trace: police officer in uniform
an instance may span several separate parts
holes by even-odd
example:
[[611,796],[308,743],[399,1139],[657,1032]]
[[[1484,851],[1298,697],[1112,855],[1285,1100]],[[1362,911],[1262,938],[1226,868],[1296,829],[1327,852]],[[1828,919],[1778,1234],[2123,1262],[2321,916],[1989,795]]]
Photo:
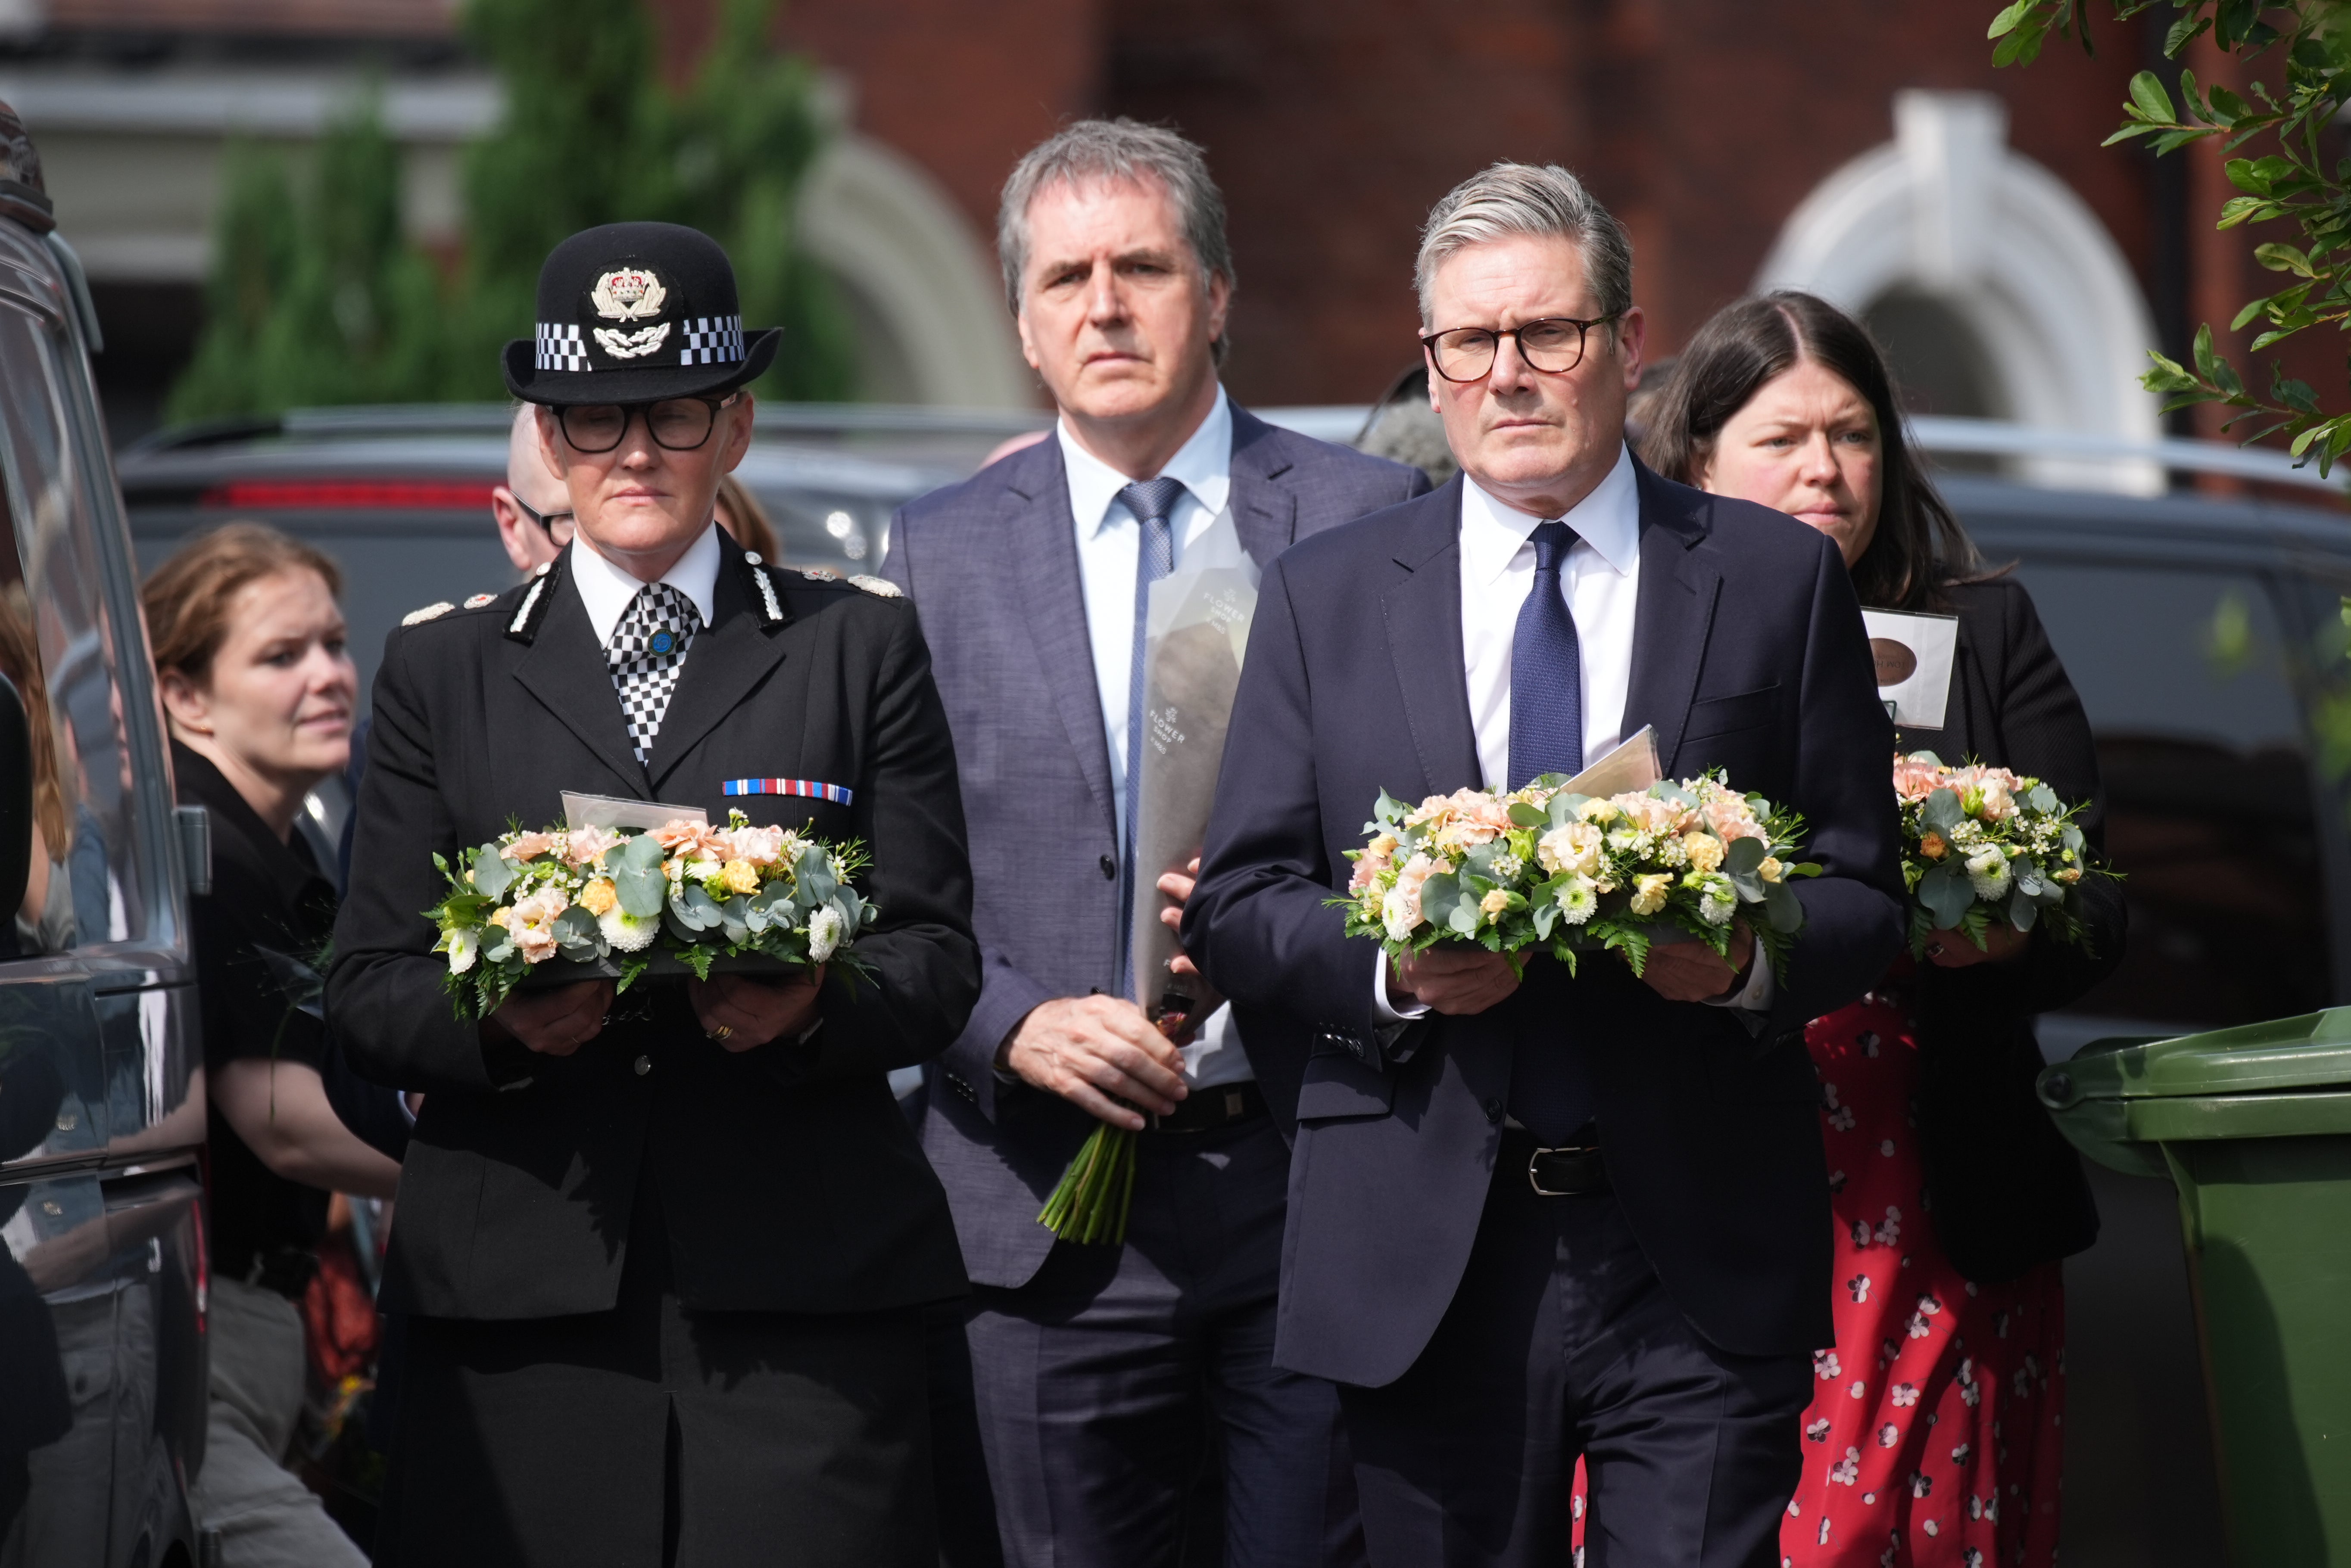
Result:
[[[584,231],[555,248],[540,274],[536,337],[507,348],[508,386],[539,409],[544,443],[577,519],[572,545],[515,590],[395,630],[374,683],[374,726],[327,1005],[352,1061],[381,1083],[426,1093],[402,1176],[382,1302],[409,1317],[408,1357],[377,1562],[394,1564],[929,1564],[936,1561],[926,1414],[925,1309],[967,1289],[945,1199],[887,1089],[888,1071],[932,1057],[959,1033],[979,988],[964,832],[950,737],[912,607],[885,582],[781,571],[742,551],[712,521],[717,477],[738,463],[751,437],[750,382],[773,358],[778,332],[743,333],[731,265],[708,237],[675,225],[627,223]],[[456,1018],[426,909],[444,887],[432,857],[563,818],[564,790],[664,802],[866,841],[877,922],[856,944],[870,974],[644,982],[620,999],[601,981],[520,992],[479,1025]]]

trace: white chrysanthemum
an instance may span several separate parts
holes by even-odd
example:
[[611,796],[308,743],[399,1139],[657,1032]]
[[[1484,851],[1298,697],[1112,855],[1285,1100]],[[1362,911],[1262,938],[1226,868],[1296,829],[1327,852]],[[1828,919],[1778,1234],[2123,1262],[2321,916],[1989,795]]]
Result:
[[1392,941],[1402,942],[1409,939],[1419,917],[1416,900],[1400,888],[1392,887],[1387,890],[1383,902],[1382,916],[1387,939]]
[[1561,885],[1553,896],[1562,917],[1569,924],[1579,925],[1589,921],[1596,910],[1596,892],[1591,879],[1578,876]]
[[1709,892],[1701,898],[1699,908],[1700,918],[1708,924],[1716,926],[1728,925],[1735,910],[1735,901],[1717,897]]
[[598,917],[599,929],[612,949],[625,952],[639,951],[650,945],[660,929],[661,923],[659,914],[642,917],[631,916],[617,903]]
[[444,949],[447,955],[450,971],[456,974],[467,972],[475,963],[479,950],[479,937],[476,931],[467,929],[450,931],[444,939]]
[[830,903],[818,907],[810,915],[809,925],[810,954],[812,962],[821,964],[832,956],[840,943],[843,922],[838,910]]
[[2004,896],[2010,885],[2010,873],[2006,858],[1995,846],[1969,857],[1966,867],[1970,886],[1979,898],[1994,902]]

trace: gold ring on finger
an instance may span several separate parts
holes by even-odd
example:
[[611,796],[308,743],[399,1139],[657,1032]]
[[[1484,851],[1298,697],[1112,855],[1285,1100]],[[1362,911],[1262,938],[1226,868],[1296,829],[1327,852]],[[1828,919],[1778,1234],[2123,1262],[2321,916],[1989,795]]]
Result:
[[729,1038],[735,1032],[731,1026],[721,1023],[713,1027],[707,1031],[708,1037],[715,1041],[723,1043]]

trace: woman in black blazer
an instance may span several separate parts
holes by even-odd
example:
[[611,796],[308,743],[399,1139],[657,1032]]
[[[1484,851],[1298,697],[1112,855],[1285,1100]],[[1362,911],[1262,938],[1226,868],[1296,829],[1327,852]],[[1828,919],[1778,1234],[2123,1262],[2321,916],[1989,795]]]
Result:
[[[1904,955],[1872,994],[1808,1026],[1807,1042],[1823,1080],[1824,1136],[1836,1222],[1836,1346],[1816,1355],[1817,1396],[1806,1417],[1805,1469],[1782,1531],[1782,1558],[1804,1568],[1875,1568],[1891,1541],[1906,1562],[2046,1564],[2054,1559],[2062,1446],[2062,1259],[2094,1241],[2098,1220],[2080,1163],[2036,1103],[2034,1014],[2070,1003],[2114,970],[2125,940],[2123,903],[2113,883],[2093,878],[2080,888],[2086,946],[1995,928],[1984,950],[1952,931],[1933,932],[1919,964]],[[2093,846],[2101,844],[2104,805],[2093,739],[2084,712],[2022,586],[1983,566],[1907,448],[1884,360],[1861,326],[1815,297],[1787,292],[1735,303],[1700,330],[1650,406],[1643,455],[1667,476],[1787,511],[1837,540],[1865,607],[1957,616],[1959,638],[1943,729],[1896,731],[1897,747],[2039,776],[2065,801],[2087,803],[2079,822]]]

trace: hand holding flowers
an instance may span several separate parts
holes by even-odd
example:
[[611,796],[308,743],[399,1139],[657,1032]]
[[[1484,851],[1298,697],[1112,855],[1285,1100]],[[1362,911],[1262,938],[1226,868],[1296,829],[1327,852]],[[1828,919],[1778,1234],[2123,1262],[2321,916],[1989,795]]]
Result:
[[1926,956],[1937,932],[1957,932],[1989,957],[1995,945],[2011,950],[2038,928],[2060,942],[2086,946],[2086,930],[2079,918],[2079,887],[2085,877],[2116,875],[2092,865],[2085,839],[2074,820],[2084,807],[2064,805],[2045,782],[2002,768],[1946,765],[1931,752],[1896,757],[1892,780],[1902,820],[1904,877],[1910,895],[1910,945],[1913,957]]
[[1757,796],[1741,795],[1712,775],[1607,797],[1573,794],[1552,774],[1508,794],[1467,790],[1428,798],[1415,809],[1383,794],[1344,899],[1349,934],[1375,938],[1395,961],[1436,948],[1481,948],[1520,967],[1527,950],[1549,951],[1573,970],[1579,949],[1615,950],[1639,975],[1660,930],[1687,934],[1728,961],[1737,917],[1777,971],[1803,918],[1789,879],[1818,873],[1819,867],[1794,863],[1802,820]]
[[[778,826],[755,826],[737,810],[724,829],[683,818],[642,834],[597,827],[532,832],[517,829],[460,856],[457,868],[434,857],[449,883],[444,901],[425,914],[442,932],[434,950],[448,957],[447,986],[461,1018],[487,1019],[534,967],[558,958],[585,963],[619,956],[616,990],[624,990],[660,957],[675,959],[704,983],[719,956],[758,955],[812,971],[831,962],[858,967],[849,945],[873,912],[849,883],[867,862],[861,844],[835,846]],[[535,1002],[515,1012],[513,1031],[538,1050],[566,1054],[596,1032],[579,1033],[567,1008]],[[764,1033],[783,1002],[765,996],[737,997],[731,985],[696,987],[696,1009],[735,1030],[734,1007],[746,1034]]]

